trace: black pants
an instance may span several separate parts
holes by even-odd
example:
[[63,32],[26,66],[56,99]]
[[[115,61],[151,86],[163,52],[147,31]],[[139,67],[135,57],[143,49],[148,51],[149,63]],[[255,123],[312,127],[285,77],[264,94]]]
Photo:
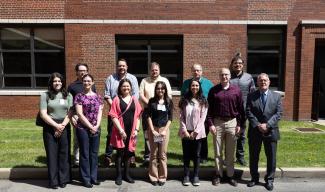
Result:
[[[43,139],[46,153],[48,172],[49,186],[56,186],[60,184],[63,184],[71,182],[71,177],[70,154],[70,143],[71,133],[70,124],[68,124],[64,130],[59,138],[55,138],[54,135],[55,132],[53,127],[46,125],[43,128]],[[59,123],[60,121],[54,120]]]
[[[201,141],[201,147],[200,158],[203,160],[207,160],[208,158],[208,141],[207,139],[208,137],[204,137],[206,138],[202,138]],[[207,122],[205,122],[205,127],[206,135],[208,136],[209,132],[209,128],[207,124]]]
[[149,140],[148,136],[146,139],[146,137],[145,131],[148,131],[147,112],[147,110],[149,109],[145,108],[142,115],[142,124],[144,139],[144,154],[143,159],[145,160],[150,158],[150,149]]
[[182,139],[183,158],[184,166],[184,176],[189,176],[190,172],[189,165],[190,167],[190,160],[192,160],[194,165],[194,176],[198,176],[200,163],[200,155],[201,149],[202,139],[196,140]]
[[250,172],[252,179],[253,180],[258,181],[259,179],[258,166],[259,158],[262,142],[263,142],[265,153],[267,160],[267,172],[264,178],[265,182],[269,181],[273,182],[274,180],[275,173],[276,167],[276,157],[277,145],[277,141],[272,141],[269,139],[264,139],[261,137],[257,136],[253,138],[249,138],[248,143],[249,141],[249,160]]
[[106,157],[112,158],[113,151],[113,147],[110,143],[111,136],[113,127],[113,123],[111,118],[112,117],[108,116],[107,123],[107,132],[106,141],[105,156]]
[[245,149],[244,151],[246,137],[245,133],[246,129],[246,124],[244,124],[241,128],[241,132],[238,137],[237,140],[236,152],[236,156],[237,160],[241,159],[245,159],[244,158]]

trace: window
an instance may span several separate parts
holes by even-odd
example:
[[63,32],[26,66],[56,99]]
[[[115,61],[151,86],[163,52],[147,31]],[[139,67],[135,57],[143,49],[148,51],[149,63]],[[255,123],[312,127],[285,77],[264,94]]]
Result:
[[137,77],[139,82],[145,77],[147,77],[150,71],[150,63],[155,61],[159,63],[160,67],[161,75],[169,79],[171,84],[172,88],[176,89],[180,88],[182,84],[183,64],[183,59],[182,36],[133,36],[119,35],[116,36],[117,58],[123,58],[127,60],[128,66],[128,72],[132,73]]
[[51,73],[58,72],[64,75],[65,71],[64,44],[64,32],[63,28],[49,28],[43,27],[27,28],[0,28],[0,89],[8,89],[12,88],[19,89],[31,89],[47,87],[48,78]]
[[284,55],[285,31],[283,28],[279,27],[265,28],[249,26],[248,29],[248,46],[247,71],[252,74],[256,81],[258,74],[262,73],[266,73],[270,76],[271,83],[270,87],[273,89],[284,91]]

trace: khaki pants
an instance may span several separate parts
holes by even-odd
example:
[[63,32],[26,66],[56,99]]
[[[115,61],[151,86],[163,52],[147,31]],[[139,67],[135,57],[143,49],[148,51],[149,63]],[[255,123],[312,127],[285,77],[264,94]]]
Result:
[[[214,118],[214,124],[216,128],[216,135],[213,135],[214,150],[215,154],[215,158],[216,174],[220,176],[221,177],[223,177],[223,165],[225,164],[226,166],[227,176],[231,178],[234,174],[234,154],[236,143],[236,138],[235,131],[237,123],[236,118],[232,119],[228,121],[224,121],[216,118],[215,120]],[[223,154],[225,154],[225,163],[223,159],[223,158]]]
[[[167,178],[167,150],[169,139],[169,130],[168,128],[165,139],[163,142],[159,143],[155,143],[153,137],[152,131],[148,131],[149,141],[151,151],[150,152],[149,174],[149,176],[150,182],[157,181],[165,182]],[[155,128],[156,131],[161,132],[161,129],[157,128]]]

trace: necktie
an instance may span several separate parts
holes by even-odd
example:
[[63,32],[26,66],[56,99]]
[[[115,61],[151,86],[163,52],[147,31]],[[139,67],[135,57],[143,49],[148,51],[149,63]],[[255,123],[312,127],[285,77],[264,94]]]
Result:
[[263,104],[263,108],[265,106],[266,102],[266,94],[265,93],[261,93],[261,99]]

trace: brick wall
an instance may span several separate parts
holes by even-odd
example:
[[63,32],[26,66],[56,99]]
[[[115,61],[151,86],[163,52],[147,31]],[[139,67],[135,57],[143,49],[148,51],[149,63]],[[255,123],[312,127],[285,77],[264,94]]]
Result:
[[0,96],[0,104],[1,108],[0,113],[0,117],[4,119],[16,118],[20,119],[29,118],[35,118],[38,111],[39,101],[39,96]]
[[64,17],[64,12],[66,0],[0,0],[0,19],[48,19],[52,18],[57,19],[63,19]]

